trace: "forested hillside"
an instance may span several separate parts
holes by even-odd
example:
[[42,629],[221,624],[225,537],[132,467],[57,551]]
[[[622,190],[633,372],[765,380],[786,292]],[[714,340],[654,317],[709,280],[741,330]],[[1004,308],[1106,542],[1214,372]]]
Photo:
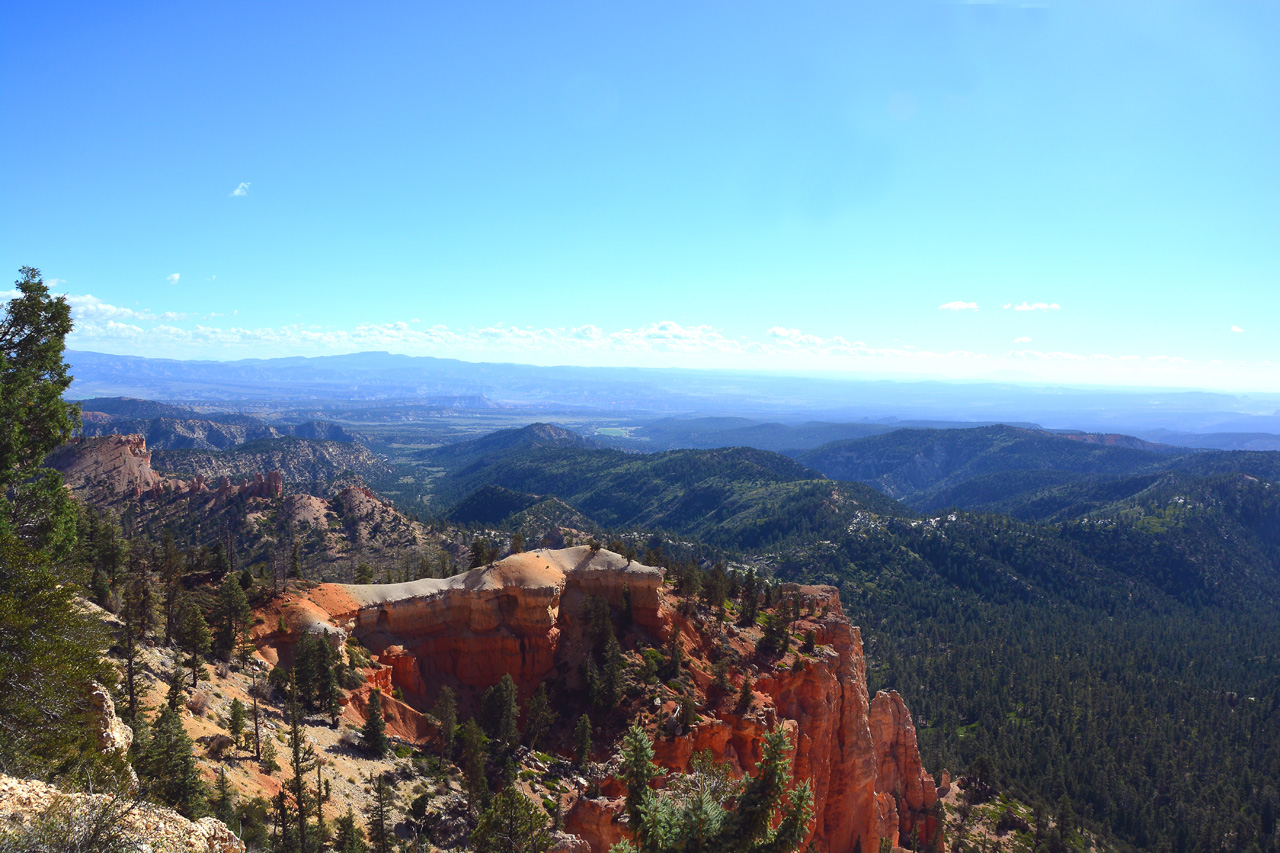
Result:
[[[998,464],[988,434],[980,464],[958,466],[953,488],[986,489],[1021,513],[1059,518],[1055,524],[962,510],[919,516],[886,497],[822,478],[771,453],[744,449],[628,455],[613,451],[545,448],[512,454],[446,477],[453,487],[482,489],[458,507],[472,513],[492,500],[491,522],[540,496],[555,496],[608,530],[667,530],[687,537],[679,553],[772,567],[779,578],[837,584],[850,616],[866,630],[872,686],[897,688],[918,712],[925,761],[956,773],[982,773],[1027,801],[1077,812],[1090,826],[1133,847],[1189,850],[1275,845],[1280,739],[1280,500],[1272,454],[1207,453],[1187,456],[990,428],[1011,442],[1012,471],[966,475]],[[1036,489],[1016,489],[1047,444],[1046,467],[1071,463],[1086,480]],[[1046,479],[1078,473],[1047,469]]]

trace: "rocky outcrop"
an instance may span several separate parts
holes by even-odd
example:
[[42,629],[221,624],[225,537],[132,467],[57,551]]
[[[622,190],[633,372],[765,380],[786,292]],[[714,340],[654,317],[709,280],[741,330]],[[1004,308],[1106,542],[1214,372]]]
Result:
[[[153,499],[175,494],[191,498],[211,494],[203,475],[197,474],[191,481],[163,475],[152,468],[152,456],[142,435],[130,434],[73,439],[53,452],[46,461],[47,465],[60,472],[67,486],[76,491],[89,490],[105,492],[107,496],[141,499]],[[280,498],[283,493],[283,476],[279,470],[271,470],[264,475],[259,473],[234,485],[226,477],[220,478],[214,497],[224,500],[236,496],[250,498]]]
[[[426,579],[400,584],[364,585],[323,584],[308,592],[308,602],[328,614],[332,623],[348,630],[393,670],[395,686],[418,705],[428,701],[427,686],[453,679],[470,688],[487,688],[509,673],[527,696],[554,667],[563,628],[577,620],[585,597],[594,594],[620,609],[627,594],[636,624],[659,626],[659,593],[663,570],[644,566],[611,552],[580,547],[556,551],[540,550],[511,556],[492,565],[446,579]],[[300,617],[313,620],[314,609],[294,608]]]
[[[140,802],[135,804],[102,794],[65,793],[46,783],[0,775],[0,833],[11,833],[21,839],[24,829],[46,824],[71,846],[71,834],[83,830],[94,815],[108,815],[108,822],[119,826],[121,834],[141,853],[244,853],[245,845],[221,822],[211,816],[193,822],[168,809]],[[23,849],[20,840],[16,849]]]
[[106,687],[95,683],[92,687],[90,700],[95,713],[98,729],[98,750],[104,754],[127,755],[133,741],[133,730],[116,716],[114,701]]
[[164,478],[151,469],[151,456],[141,435],[115,435],[97,438],[75,438],[53,452],[45,463],[60,472],[65,483],[73,489],[83,489],[91,486],[101,488],[115,495],[137,497],[160,486]]
[[937,829],[938,817],[935,807],[938,800],[938,792],[933,778],[923,770],[918,749],[916,732],[911,716],[897,691],[881,692],[872,700],[869,711],[869,720],[877,762],[877,780],[876,789],[885,800],[884,804],[890,824],[896,824],[900,840],[910,839],[914,833],[921,839],[931,838]]
[[[827,853],[854,853],[877,850],[883,840],[895,846],[914,835],[920,850],[936,835],[936,786],[922,767],[910,714],[896,692],[868,696],[861,634],[843,615],[837,591],[833,587],[784,585],[783,596],[799,601],[802,616],[793,629],[801,635],[813,632],[813,651],[777,659],[755,654],[756,629],[725,628],[723,635],[702,617],[681,615],[666,597],[662,572],[609,552],[581,547],[519,554],[450,579],[367,586],[322,584],[282,611],[290,634],[261,637],[264,644],[288,644],[323,620],[354,635],[373,652],[380,667],[367,672],[384,693],[399,687],[410,706],[428,709],[440,684],[453,683],[481,691],[510,673],[526,698],[552,671],[573,672],[580,661],[583,608],[587,596],[599,596],[618,609],[628,600],[632,619],[655,645],[678,631],[698,693],[700,721],[685,732],[674,719],[675,695],[658,708],[654,758],[666,769],[686,770],[697,751],[708,750],[737,776],[753,772],[768,732],[782,726],[794,745],[794,778],[812,782],[815,818],[806,842]],[[618,783],[608,778],[598,786],[607,797],[578,797],[566,816],[566,827],[602,853],[625,835]],[[729,648],[745,669],[733,677],[753,679],[752,709],[740,713],[732,697],[708,698],[711,651]],[[384,712],[409,737],[421,737],[423,722],[384,700]],[[368,686],[351,697],[357,714],[367,701]]]

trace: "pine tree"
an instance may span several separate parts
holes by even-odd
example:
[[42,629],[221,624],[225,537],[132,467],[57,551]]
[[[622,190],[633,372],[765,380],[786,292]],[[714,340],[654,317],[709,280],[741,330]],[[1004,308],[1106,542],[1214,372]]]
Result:
[[579,767],[584,767],[589,760],[592,747],[591,722],[588,715],[584,714],[579,717],[574,729],[575,757]]
[[348,805],[347,813],[336,820],[333,844],[334,853],[364,853],[368,850],[363,829],[357,825],[351,806]]
[[220,767],[214,793],[214,816],[230,827],[233,823],[235,816],[235,800],[226,775],[225,767]]
[[51,297],[38,269],[22,267],[14,296],[0,307],[0,646],[3,652],[0,673],[0,763],[10,774],[44,773],[56,766],[99,761],[84,696],[87,683],[114,684],[113,671],[103,658],[109,639],[100,625],[74,601],[83,580],[70,558],[76,542],[81,514],[57,472],[41,467],[48,454],[70,437],[79,425],[78,408],[63,398],[71,383],[63,357],[65,338],[73,326],[65,297]]
[[446,755],[451,754],[455,740],[457,729],[457,706],[455,693],[450,687],[444,686],[441,690],[433,712],[440,726],[440,732]]
[[205,813],[206,794],[192,751],[192,743],[184,729],[177,711],[165,705],[153,725],[149,741],[144,752],[140,774],[149,784],[152,795],[162,803],[173,808],[185,817],[194,820]]
[[506,751],[515,747],[519,742],[519,734],[517,725],[518,707],[517,688],[509,672],[496,684],[486,690],[482,699],[482,722],[486,733],[492,740],[499,751]]
[[245,731],[246,711],[244,704],[238,698],[234,698],[230,706],[228,720],[228,729],[238,748],[242,745]]
[[636,828],[636,839],[644,849],[643,808],[652,796],[649,785],[659,771],[653,762],[654,754],[652,743],[643,729],[637,725],[632,725],[623,737],[621,778],[626,787],[626,808],[632,827]]
[[381,703],[381,692],[376,687],[370,694],[369,698],[366,721],[362,730],[362,737],[365,747],[375,756],[380,758],[386,754],[389,748],[389,744],[385,731],[385,723],[382,712]]
[[366,814],[366,819],[371,847],[374,853],[391,853],[394,835],[391,830],[394,819],[391,791],[383,774],[379,774],[372,780],[373,788],[373,796]]
[[462,773],[470,807],[478,812],[483,806],[487,798],[488,788],[485,774],[486,756],[486,739],[482,730],[475,720],[471,719],[458,728],[456,740],[457,744],[458,766]]
[[476,827],[471,834],[471,842],[476,853],[547,853],[552,841],[548,828],[547,817],[539,806],[515,788],[508,786],[495,796],[489,806],[478,818]]
[[739,713],[747,713],[751,708],[754,701],[752,681],[749,676],[744,674],[742,683],[738,698],[737,709]]
[[230,660],[237,653],[244,642],[253,617],[249,602],[238,576],[229,573],[223,579],[218,589],[218,596],[213,615],[214,629],[213,651],[224,660]]
[[673,623],[665,648],[667,660],[664,676],[668,680],[679,677],[684,663],[684,652],[680,640],[680,629]]
[[525,737],[525,743],[531,749],[536,750],[540,740],[551,728],[557,719],[558,715],[551,705],[545,683],[542,682],[529,701],[526,708]]
[[210,647],[210,633],[204,617],[199,608],[194,603],[188,602],[185,607],[177,638],[180,649],[187,655],[186,665],[190,668],[193,688],[198,686],[199,678],[203,671],[202,656],[208,652]]
[[289,684],[288,708],[290,761],[292,776],[287,784],[296,818],[299,853],[306,853],[310,850],[308,834],[308,794],[306,786],[307,775],[317,766],[316,754],[302,732],[303,712],[298,700],[296,684],[291,677]]
[[179,711],[185,701],[185,676],[179,664],[175,660],[174,667],[169,677],[166,701],[167,707],[175,711]]

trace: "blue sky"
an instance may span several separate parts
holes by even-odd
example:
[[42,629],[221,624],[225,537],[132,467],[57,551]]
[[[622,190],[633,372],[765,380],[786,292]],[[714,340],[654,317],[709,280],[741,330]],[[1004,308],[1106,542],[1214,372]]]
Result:
[[865,374],[1280,390],[1280,52],[1280,4],[1272,2],[807,2],[733,3],[3,4],[0,103],[8,120],[0,144],[0,266],[38,265],[72,301],[79,326],[71,346],[108,352],[215,359],[380,350],[475,360],[844,371]]

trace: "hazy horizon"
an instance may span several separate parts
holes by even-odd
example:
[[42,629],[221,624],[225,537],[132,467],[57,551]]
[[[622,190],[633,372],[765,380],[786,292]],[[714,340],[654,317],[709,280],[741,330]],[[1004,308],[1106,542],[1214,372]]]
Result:
[[862,376],[1280,392],[1280,166],[1273,154],[1280,146],[1280,7],[1194,2],[1147,5],[921,1],[890,4],[687,4],[666,8],[565,3],[551,7],[318,7],[309,15],[244,3],[130,15],[70,2],[8,7],[0,14],[13,43],[0,59],[0,104],[31,131],[0,138],[0,170],[7,203],[0,208],[0,266],[35,265],[74,308],[73,349],[166,357],[231,359],[379,350],[486,362],[840,372]]

